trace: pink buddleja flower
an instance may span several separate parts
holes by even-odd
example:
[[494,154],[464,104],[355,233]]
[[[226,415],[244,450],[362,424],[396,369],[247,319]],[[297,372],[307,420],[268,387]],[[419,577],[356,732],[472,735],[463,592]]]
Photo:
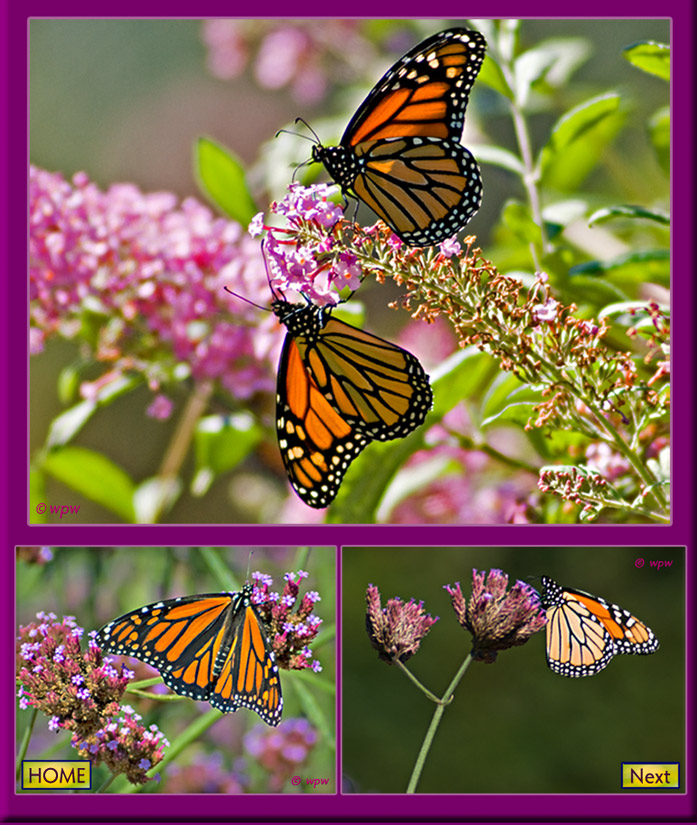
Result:
[[[356,253],[341,247],[334,230],[345,223],[343,209],[329,199],[336,187],[324,184],[305,187],[293,182],[287,188],[287,193],[280,201],[271,203],[267,222],[263,214],[256,215],[247,229],[253,238],[266,231],[263,243],[270,285],[275,294],[290,298],[289,293],[295,293],[298,300],[310,301],[319,306],[333,306],[340,302],[341,289],[357,290],[365,275]],[[280,220],[284,226],[274,225]]]
[[[40,353],[46,339],[55,336],[79,340],[92,349],[93,358],[109,365],[111,373],[141,372],[155,393],[163,383],[191,374],[195,380],[216,380],[237,399],[246,399],[257,391],[271,391],[282,333],[271,313],[260,319],[260,310],[223,290],[224,285],[246,299],[268,306],[269,288],[259,245],[235,222],[215,217],[208,208],[190,198],[179,203],[173,193],[144,193],[132,184],[116,184],[103,192],[81,172],[70,183],[61,176],[31,166],[29,189],[29,242],[31,351]],[[151,412],[159,417],[166,412],[161,400]]]

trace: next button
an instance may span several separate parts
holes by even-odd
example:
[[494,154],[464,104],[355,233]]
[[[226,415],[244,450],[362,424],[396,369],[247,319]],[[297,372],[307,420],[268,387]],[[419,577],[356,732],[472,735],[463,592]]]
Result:
[[679,788],[679,763],[622,763],[622,788]]

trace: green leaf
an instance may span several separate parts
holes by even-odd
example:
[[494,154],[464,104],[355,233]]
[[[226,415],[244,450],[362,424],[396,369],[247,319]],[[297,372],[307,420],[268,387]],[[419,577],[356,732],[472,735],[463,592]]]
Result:
[[225,213],[246,228],[250,221],[260,211],[256,206],[248,188],[242,163],[233,153],[210,139],[201,136],[197,142],[195,152],[195,162],[197,178],[201,188],[212,202]]
[[246,456],[252,452],[263,437],[263,430],[251,415],[243,412],[232,415],[213,415],[202,418],[197,423],[194,436],[196,463],[196,473],[192,485],[192,494],[199,496],[204,495],[216,477],[236,467]]
[[498,63],[488,55],[484,59],[479,75],[477,77],[477,84],[485,85],[510,100],[514,99],[513,92],[508,84]]
[[591,45],[585,38],[577,37],[565,37],[561,38],[550,38],[539,43],[533,50],[549,56],[548,66],[544,72],[544,83],[553,88],[564,88],[570,81],[571,77],[578,67],[586,62],[591,55]]
[[29,490],[30,524],[39,524],[48,522],[48,516],[44,510],[37,511],[37,504],[46,504],[45,475],[41,469],[31,468],[29,475]]
[[85,400],[80,402],[54,418],[49,427],[46,445],[49,449],[64,445],[72,439],[99,408],[107,406],[122,395],[139,386],[143,380],[141,376],[126,376],[122,375],[115,378],[100,388],[94,399]]
[[498,368],[491,356],[478,350],[474,345],[455,352],[431,372],[431,381],[434,392],[434,408],[428,419],[429,424],[436,423],[463,399],[480,396]]
[[659,164],[666,175],[670,174],[670,107],[662,107],[650,118],[648,126],[650,139],[654,148]]
[[487,41],[490,51],[496,55],[500,55],[505,62],[512,62],[517,51],[519,34],[521,27],[521,20],[514,18],[503,18],[498,20],[482,19],[473,19],[472,24],[474,28],[482,33]]
[[60,371],[57,384],[58,393],[58,397],[62,404],[69,404],[74,400],[77,394],[80,381],[80,368],[83,364],[73,363],[66,366]]
[[83,447],[72,446],[59,448],[48,453],[43,460],[43,469],[64,484],[90,500],[96,502],[129,523],[134,521],[133,495],[135,486],[127,473],[103,454]]
[[471,147],[475,155],[478,162],[493,165],[505,169],[514,173],[522,179],[525,173],[525,168],[521,160],[513,153],[501,147],[488,144],[484,144],[480,146]]
[[[612,278],[614,284],[624,284],[626,288],[632,287],[637,288],[648,281],[668,287],[670,279],[670,254],[668,250],[657,249],[640,251],[625,254],[606,261],[592,261],[572,267],[569,271],[569,276],[575,278],[581,275],[605,275]],[[630,294],[618,296],[619,301],[631,298]]]
[[575,191],[598,162],[623,125],[626,116],[619,93],[608,93],[586,101],[563,115],[553,127],[549,140],[540,153],[539,165],[545,186],[562,191]]
[[590,226],[606,222],[615,218],[644,219],[654,221],[662,224],[668,226],[670,225],[670,218],[664,213],[638,206],[628,205],[616,205],[598,210],[589,217],[588,222]]
[[479,427],[483,429],[495,423],[511,422],[524,427],[533,413],[532,406],[543,401],[541,392],[537,387],[523,383],[511,373],[500,372],[491,383],[482,404],[480,412],[482,419]]
[[539,80],[553,64],[556,56],[552,53],[542,48],[532,48],[519,55],[514,62],[514,81],[515,99],[519,106],[526,107],[531,89],[535,82]]
[[[569,277],[564,284],[564,298],[565,302],[573,301],[580,306],[601,307],[613,302],[626,300],[629,296],[617,286],[610,281],[601,277],[593,277],[582,274],[582,267],[578,266],[569,271]],[[603,274],[598,271],[598,275]]]
[[623,55],[631,64],[645,72],[658,77],[666,81],[670,81],[670,45],[649,41],[643,41],[627,47],[623,50]]
[[136,522],[146,524],[156,524],[163,513],[169,511],[181,494],[183,487],[182,481],[177,477],[161,477],[157,476],[145,480],[135,489],[132,496]]
[[81,402],[54,418],[49,427],[46,444],[49,449],[59,446],[63,446],[75,436],[98,408],[97,402],[90,400],[86,400]]
[[502,211],[502,222],[523,244],[537,244],[540,240],[540,229],[533,220],[528,206],[518,201],[512,199],[507,201]]

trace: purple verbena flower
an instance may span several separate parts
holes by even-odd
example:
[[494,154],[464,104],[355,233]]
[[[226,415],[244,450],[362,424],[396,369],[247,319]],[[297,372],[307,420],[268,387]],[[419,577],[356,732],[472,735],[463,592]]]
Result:
[[118,711],[119,703],[130,678],[122,672],[118,673],[108,665],[98,647],[89,644],[86,652],[81,651],[80,638],[84,629],[77,626],[73,617],[66,617],[59,623],[54,614],[38,613],[37,617],[41,622],[20,627],[17,643],[17,677],[21,688],[20,709],[34,707],[51,717],[49,727],[53,730],[64,728],[75,732],[81,737],[89,736],[103,725],[105,718]]
[[416,603],[413,598],[405,604],[400,598],[390,598],[382,609],[379,589],[372,584],[367,587],[366,598],[368,606],[366,617],[366,626],[371,644],[378,652],[379,658],[392,665],[397,658],[402,664],[417,652],[423,639],[438,619],[432,617],[423,610],[423,602]]
[[271,640],[278,665],[284,669],[303,669],[312,667],[311,659],[312,655],[307,647],[317,636],[321,622],[312,612],[314,601],[303,597],[298,605],[299,582],[309,574],[304,571],[285,573],[284,578],[286,583],[282,594],[274,593],[269,590],[273,582],[270,576],[256,572],[251,575],[254,588],[252,597],[267,627],[268,635]]
[[280,791],[289,777],[296,773],[308,758],[317,741],[317,733],[306,719],[287,719],[275,729],[269,730],[261,726],[257,726],[244,736],[244,746],[256,763],[262,766],[269,774],[269,786],[272,791]]
[[102,728],[83,739],[77,733],[73,737],[72,744],[81,756],[88,758],[96,765],[104,763],[114,775],[125,774],[131,784],[143,784],[152,779],[146,773],[163,760],[165,749],[170,744],[164,735],[152,724],[148,730],[141,723],[141,717],[129,706],[124,706],[120,709],[122,714],[118,719],[114,719]]
[[523,644],[546,625],[546,616],[541,607],[539,595],[533,588],[518,580],[507,592],[508,576],[500,570],[493,569],[487,574],[473,570],[472,594],[468,602],[462,592],[458,582],[454,587],[448,584],[444,587],[451,597],[452,603],[458,622],[472,635],[473,641],[472,655],[475,660],[490,663],[495,661],[498,651]]

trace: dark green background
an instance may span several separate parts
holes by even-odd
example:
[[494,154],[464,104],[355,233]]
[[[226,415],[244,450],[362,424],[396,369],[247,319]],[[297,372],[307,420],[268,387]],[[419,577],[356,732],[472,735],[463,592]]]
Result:
[[[438,793],[619,793],[621,761],[684,761],[685,570],[683,548],[588,547],[518,548],[344,548],[342,562],[342,666],[343,770],[346,785],[357,793],[403,793],[435,708],[397,668],[379,661],[365,631],[365,590],[369,583],[379,586],[383,606],[390,597],[423,600],[426,612],[440,617],[407,667],[434,693],[442,695],[471,647],[471,637],[457,623],[444,585],[461,581],[463,593],[469,598],[473,568],[484,570],[499,567],[511,580],[548,574],[564,585],[594,593],[629,610],[653,629],[660,641],[659,651],[649,656],[618,655],[599,675],[577,679],[560,677],[546,667],[543,630],[525,645],[501,652],[493,666],[474,662],[465,674],[437,732],[417,791]],[[658,571],[649,566],[649,559],[673,560],[672,568]],[[638,556],[647,560],[642,570],[634,566]]]

